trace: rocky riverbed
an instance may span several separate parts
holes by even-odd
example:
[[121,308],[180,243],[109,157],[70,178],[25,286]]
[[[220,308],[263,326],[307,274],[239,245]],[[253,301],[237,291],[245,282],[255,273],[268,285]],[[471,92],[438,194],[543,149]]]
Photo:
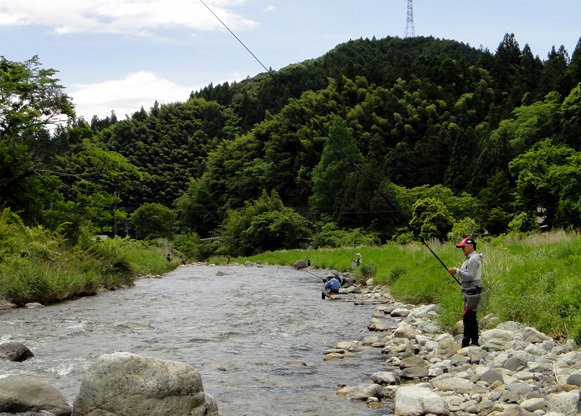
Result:
[[[359,325],[365,325],[366,315],[370,314],[367,326],[357,338],[349,338],[330,345],[321,343],[313,347],[321,353],[318,363],[299,357],[292,363],[298,368],[317,369],[324,373],[337,368],[338,363],[346,362],[339,376],[362,366],[353,366],[355,362],[366,363],[369,359],[373,364],[366,383],[354,385],[340,385],[336,392],[344,400],[353,401],[357,406],[354,414],[367,414],[408,416],[427,415],[527,415],[574,416],[580,413],[581,355],[573,340],[560,344],[535,329],[511,321],[496,325],[492,314],[483,318],[486,328],[481,328],[480,337],[481,345],[460,349],[460,338],[441,331],[437,324],[438,305],[408,305],[395,301],[386,287],[362,285],[341,288],[339,295],[333,295],[330,300],[317,300],[317,305],[332,306],[334,302],[348,302],[363,306],[350,313],[360,314]],[[167,292],[172,284],[183,290],[185,285],[199,286],[199,276],[194,279],[185,269],[170,280],[150,285],[137,289],[105,295],[113,298],[139,295],[151,303],[151,297],[163,287]],[[133,342],[125,345],[129,350],[143,350],[142,344],[151,347],[158,321],[166,318],[157,316],[146,327],[133,335]],[[239,279],[245,274],[235,264],[227,267],[201,268],[216,277],[235,276]],[[0,352],[0,358],[16,361],[29,355],[26,349],[16,350],[14,344],[7,344]],[[98,330],[103,326],[109,338],[116,334],[105,324],[94,327],[83,325],[82,337],[94,336],[95,340],[104,338]],[[217,379],[223,371],[230,379],[236,373],[225,369],[234,365],[229,363],[220,373],[208,372],[206,367],[200,366],[207,376]],[[0,399],[12,399],[1,391],[19,391],[23,388],[17,382],[0,388]],[[88,320],[78,314],[90,312],[90,308],[80,308],[77,300],[74,304],[76,319]],[[69,335],[70,329],[80,327],[67,319],[64,327]],[[199,315],[204,306],[200,297],[193,310]],[[248,264],[249,279],[259,273],[252,264]],[[61,313],[57,312],[53,320],[70,315],[68,307]],[[174,351],[178,353],[192,343],[189,337],[186,343]],[[126,314],[133,309],[143,311],[144,305],[137,309],[128,302]],[[274,268],[261,272],[269,276],[277,272]],[[124,304],[117,299],[102,298],[107,302]],[[289,297],[289,308],[300,298]],[[340,310],[340,303],[324,311]],[[1,413],[10,407],[0,405],[0,415],[13,413]],[[27,382],[25,390],[38,389]],[[204,284],[212,284],[214,279],[207,277]],[[304,286],[317,290],[311,283],[304,282]],[[62,397],[58,397],[55,406],[63,403]],[[65,408],[63,414],[71,410],[64,402]],[[161,351],[167,350],[166,344],[161,344]],[[205,344],[196,344],[196,352]],[[23,320],[30,326],[30,317]],[[279,308],[283,298],[277,298]],[[126,334],[122,340],[132,340]],[[221,355],[223,361],[231,355]],[[208,300],[210,307],[217,302]],[[220,344],[212,344],[214,351]],[[177,361],[185,361],[180,354]],[[56,393],[47,388],[47,394]],[[69,337],[68,343],[77,339]],[[175,309],[168,309],[173,316]],[[312,309],[316,304],[308,303]]]
[[[326,351],[325,360],[353,358],[365,348],[374,348],[385,357],[385,366],[372,375],[367,384],[342,387],[337,393],[347,399],[366,401],[368,406],[380,409],[393,401],[393,411],[398,416],[435,415],[529,415],[574,416],[580,413],[581,353],[573,339],[561,344],[533,328],[514,322],[506,322],[495,325],[495,316],[489,315],[483,319],[490,328],[480,328],[480,346],[460,347],[461,335],[455,336],[441,331],[437,324],[438,305],[405,305],[394,300],[386,287],[342,288],[333,301],[354,297],[354,303],[376,303],[377,307],[368,325],[369,334],[361,339],[340,341],[335,349]],[[457,329],[461,332],[461,320]],[[398,324],[393,327],[394,317]]]

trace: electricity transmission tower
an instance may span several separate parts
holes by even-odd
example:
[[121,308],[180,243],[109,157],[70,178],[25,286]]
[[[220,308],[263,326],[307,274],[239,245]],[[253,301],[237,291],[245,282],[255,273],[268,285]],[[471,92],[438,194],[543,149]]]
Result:
[[407,17],[404,35],[404,38],[411,37],[415,37],[415,31],[413,17],[413,0],[407,0]]

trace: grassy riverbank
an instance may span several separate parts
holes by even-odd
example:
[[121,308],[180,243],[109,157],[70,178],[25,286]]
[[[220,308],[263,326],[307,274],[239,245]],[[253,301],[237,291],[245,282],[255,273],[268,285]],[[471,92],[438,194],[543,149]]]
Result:
[[[488,238],[478,242],[477,251],[484,255],[483,278],[484,285],[490,289],[490,300],[488,309],[479,315],[480,319],[491,312],[502,321],[513,320],[532,326],[555,337],[570,337],[581,343],[581,281],[579,277],[581,238],[578,234],[559,231],[549,233],[529,235],[512,235],[494,238]],[[360,281],[374,275],[374,284],[388,284],[394,297],[402,302],[419,304],[424,303],[438,303],[442,308],[440,322],[449,331],[461,317],[462,299],[458,284],[424,245],[415,244],[404,246],[391,244],[380,247],[364,247],[329,250],[297,250],[269,253],[247,258],[232,258],[231,262],[258,261],[273,264],[289,265],[299,259],[310,260],[315,269],[336,269],[346,273],[356,253],[362,253],[363,266],[354,272]],[[429,243],[431,248],[447,267],[460,266],[463,261],[462,252],[451,243],[443,245]]]
[[126,239],[117,238],[98,242],[89,239],[76,246],[70,246],[60,237],[42,228],[30,228],[21,226],[18,222],[0,224],[0,296],[18,305],[33,302],[48,304],[80,296],[95,294],[99,289],[106,288],[110,289],[132,284],[137,275],[164,274],[179,265],[179,259],[167,262],[165,248]]

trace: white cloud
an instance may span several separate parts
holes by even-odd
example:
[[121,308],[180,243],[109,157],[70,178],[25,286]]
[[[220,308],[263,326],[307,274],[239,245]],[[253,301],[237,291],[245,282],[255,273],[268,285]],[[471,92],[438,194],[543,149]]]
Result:
[[148,112],[156,100],[161,104],[175,102],[186,102],[193,88],[178,85],[170,81],[158,78],[154,73],[144,72],[129,74],[125,79],[108,81],[94,84],[76,84],[66,93],[73,98],[78,117],[83,116],[88,123],[95,114],[100,118],[104,118],[110,115],[113,109],[118,119],[124,119],[126,114],[130,115],[137,111],[143,106]]
[[[192,0],[54,0],[0,0],[0,26],[17,25],[38,25],[52,27],[55,32],[61,34],[84,33],[101,33],[143,36],[149,35],[158,30],[171,29],[214,30],[222,26],[201,2]],[[206,0],[206,4],[231,28],[254,27],[257,23],[233,12],[230,8],[245,4],[247,0]]]

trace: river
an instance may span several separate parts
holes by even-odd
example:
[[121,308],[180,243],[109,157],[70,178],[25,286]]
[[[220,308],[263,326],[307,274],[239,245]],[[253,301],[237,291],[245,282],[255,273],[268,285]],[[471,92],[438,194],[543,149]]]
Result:
[[[368,408],[364,402],[352,402],[336,394],[340,384],[353,385],[370,382],[370,374],[386,369],[379,350],[367,347],[353,358],[324,361],[324,352],[342,341],[361,340],[370,333],[366,329],[374,310],[372,305],[356,306],[353,302],[321,300],[321,280],[312,274],[287,267],[267,266],[263,267],[187,265],[167,274],[161,279],[139,279],[132,288],[103,292],[97,295],[36,309],[16,309],[0,311],[0,342],[21,341],[35,354],[34,358],[21,363],[0,361],[0,378],[29,376],[46,381],[60,391],[71,405],[78,393],[84,373],[98,356],[117,351],[126,351],[145,356],[188,363],[199,370],[206,393],[215,397],[222,416],[343,415],[386,415],[394,412],[389,404],[379,411]],[[323,271],[313,271],[323,277]]]

